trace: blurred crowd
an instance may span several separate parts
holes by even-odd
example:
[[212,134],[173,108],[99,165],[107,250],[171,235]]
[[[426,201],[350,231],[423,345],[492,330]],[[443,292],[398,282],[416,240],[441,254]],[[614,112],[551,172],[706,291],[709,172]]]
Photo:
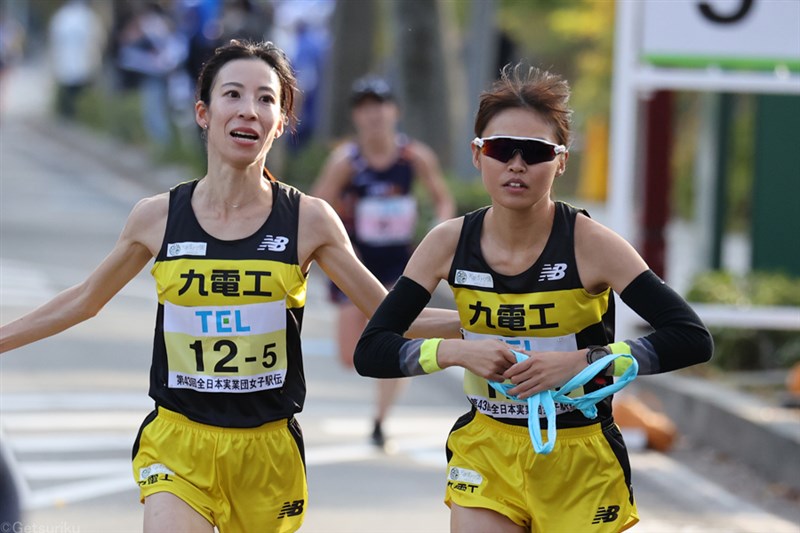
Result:
[[[193,127],[194,82],[203,63],[216,47],[232,39],[273,40],[285,50],[295,68],[302,92],[301,123],[292,141],[297,148],[311,137],[318,120],[319,84],[323,62],[329,49],[328,22],[335,2],[329,0],[312,0],[301,2],[286,0],[134,0],[123,2],[100,2],[89,0],[62,0],[47,18],[47,27],[42,29],[51,72],[57,87],[55,102],[56,111],[65,118],[75,118],[77,102],[87,90],[100,84],[114,93],[138,92],[141,104],[141,124],[149,140],[156,146],[168,146],[179,129]],[[23,58],[26,29],[14,16],[7,3],[0,10],[0,74]],[[39,37],[30,35],[27,41],[30,46]]]

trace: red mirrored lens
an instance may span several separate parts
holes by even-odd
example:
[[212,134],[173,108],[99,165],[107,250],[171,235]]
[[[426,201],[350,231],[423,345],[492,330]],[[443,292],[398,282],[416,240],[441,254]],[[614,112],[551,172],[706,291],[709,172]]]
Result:
[[543,162],[552,161],[556,156],[555,147],[547,143],[535,139],[525,140],[506,138],[498,138],[494,139],[483,139],[482,153],[487,156],[502,162],[508,162],[518,150],[521,154],[523,159],[529,165]]

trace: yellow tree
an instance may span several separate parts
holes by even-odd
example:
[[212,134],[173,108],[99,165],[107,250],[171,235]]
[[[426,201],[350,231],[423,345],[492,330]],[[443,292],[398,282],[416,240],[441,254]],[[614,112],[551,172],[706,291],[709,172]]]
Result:
[[577,178],[573,173],[573,180],[578,179],[577,193],[586,199],[601,201],[605,199],[607,158],[607,130],[610,102],[613,55],[614,0],[540,0],[532,2],[528,0],[501,0],[497,19],[499,27],[516,44],[518,57],[527,59],[531,64],[560,73],[568,79],[573,89],[572,105],[576,112],[573,127],[577,137],[573,148],[573,163],[580,163],[581,173]]

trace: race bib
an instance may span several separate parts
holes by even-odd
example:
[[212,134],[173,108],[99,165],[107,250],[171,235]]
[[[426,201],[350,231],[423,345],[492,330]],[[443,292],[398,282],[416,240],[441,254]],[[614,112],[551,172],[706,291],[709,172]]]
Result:
[[216,393],[243,393],[281,388],[285,379],[287,368],[286,343],[286,313],[284,301],[233,306],[218,306],[184,307],[164,302],[164,335],[168,362],[168,387],[190,389],[201,392]]
[[411,241],[414,234],[417,217],[417,209],[415,197],[409,196],[393,196],[391,197],[371,197],[362,199],[357,203],[355,213],[355,223],[356,235],[359,240],[367,244],[380,245],[403,244]]
[[[514,400],[498,393],[486,380],[465,369],[464,386],[464,391],[469,400],[479,412],[491,417],[523,419],[528,418],[529,404],[525,401]],[[462,329],[462,335],[465,340],[497,339],[503,341],[515,350],[538,351],[571,351],[578,350],[574,335],[569,335],[554,337],[506,337],[498,335],[476,333]],[[574,406],[556,402],[555,407],[557,414],[575,411]],[[544,409],[540,404],[538,411],[538,417],[546,417]],[[583,388],[581,387],[574,394],[583,394]]]

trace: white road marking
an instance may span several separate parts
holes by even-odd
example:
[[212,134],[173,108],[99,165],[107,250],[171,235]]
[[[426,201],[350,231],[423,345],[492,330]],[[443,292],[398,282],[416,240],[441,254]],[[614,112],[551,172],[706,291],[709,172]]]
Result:
[[52,282],[42,269],[30,263],[0,258],[0,305],[7,306],[35,306],[45,302],[57,294],[56,290]]
[[122,392],[106,393],[58,393],[13,393],[0,395],[0,424],[2,428],[3,440],[10,452],[13,469],[17,472],[22,504],[26,510],[58,506],[126,491],[135,492],[137,488],[132,476],[130,454],[132,445],[140,425],[153,405],[146,395]]
[[24,505],[26,510],[30,510],[49,507],[59,507],[69,503],[88,500],[121,492],[136,490],[131,474],[124,477],[119,476],[105,477],[91,480],[59,485],[33,491],[25,501]]
[[2,423],[7,433],[38,432],[54,433],[63,431],[84,430],[106,430],[111,429],[136,431],[146,415],[147,411],[141,412],[119,411],[78,411],[74,412],[35,412],[2,414]]
[[28,461],[20,465],[20,469],[24,477],[29,480],[70,480],[86,478],[132,477],[132,470],[130,461],[113,459],[93,459],[91,460],[54,461]]
[[306,464],[313,466],[362,461],[377,458],[384,454],[374,446],[368,444],[355,443],[349,444],[307,447],[305,451]]
[[135,431],[120,433],[87,432],[65,433],[58,433],[58,438],[54,438],[51,433],[36,436],[24,435],[15,435],[13,439],[9,439],[9,444],[16,453],[65,453],[111,451],[118,451],[131,452]]
[[[43,304],[58,294],[61,289],[55,281],[47,274],[46,269],[34,263],[4,258],[0,258],[0,306],[34,307]],[[116,298],[132,298],[157,302],[154,280],[147,275],[140,274],[123,287],[118,294]],[[90,273],[81,271],[74,274],[75,279],[81,279]]]
[[0,408],[4,413],[15,412],[48,411],[62,411],[96,409],[100,406],[105,410],[117,409],[124,410],[142,410],[146,412],[153,409],[153,400],[143,393],[137,392],[125,393],[121,392],[107,393],[96,393],[86,392],[76,393],[62,392],[42,393],[38,392],[28,393],[19,392],[14,394],[0,395]]

